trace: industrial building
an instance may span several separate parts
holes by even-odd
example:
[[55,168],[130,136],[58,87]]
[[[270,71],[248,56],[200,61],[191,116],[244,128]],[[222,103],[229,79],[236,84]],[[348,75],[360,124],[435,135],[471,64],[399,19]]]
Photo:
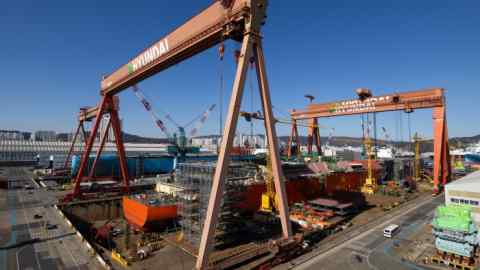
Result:
[[[33,161],[38,159],[39,164],[44,166],[48,165],[51,157],[53,157],[54,167],[58,167],[64,164],[68,152],[72,142],[44,141],[18,140],[0,140],[0,161]],[[130,143],[125,143],[126,151],[129,155],[136,155],[148,153],[152,155],[165,154],[167,151],[167,146],[163,144],[152,144]],[[104,146],[104,152],[108,154],[115,154],[116,150],[114,144],[109,142]],[[85,145],[79,142],[74,145],[74,153],[80,153]],[[98,147],[98,142],[92,147],[96,150]]]
[[0,130],[0,140],[29,140],[31,136],[31,133],[29,132],[24,132],[16,130]]
[[40,130],[34,132],[34,140],[37,141],[48,142],[52,142],[56,141],[56,135],[57,135],[55,131]]

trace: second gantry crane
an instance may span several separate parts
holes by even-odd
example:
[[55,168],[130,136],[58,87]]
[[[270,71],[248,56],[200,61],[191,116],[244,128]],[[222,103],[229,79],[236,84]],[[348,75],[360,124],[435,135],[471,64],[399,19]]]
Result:
[[[400,111],[410,112],[420,109],[427,109],[431,108],[433,112],[434,144],[434,170],[433,174],[434,186],[434,194],[438,194],[444,185],[449,181],[451,174],[448,141],[448,133],[446,115],[446,102],[443,88],[435,88],[430,89],[406,92],[397,92],[380,96],[371,96],[364,99],[356,99],[334,102],[308,105],[306,109],[291,111],[291,117],[293,123],[301,119],[310,119],[350,115],[355,115],[373,112]],[[292,137],[299,136],[292,132]],[[295,141],[294,137],[289,141]],[[296,153],[289,153],[290,156]]]

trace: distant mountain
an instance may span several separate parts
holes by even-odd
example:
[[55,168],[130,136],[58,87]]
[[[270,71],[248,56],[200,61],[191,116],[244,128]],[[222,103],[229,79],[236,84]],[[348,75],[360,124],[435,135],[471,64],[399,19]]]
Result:
[[[363,142],[362,138],[357,137],[341,136],[334,136],[330,139],[329,144],[335,146],[350,146],[357,147],[361,146]],[[163,138],[156,138],[144,137],[132,134],[124,133],[124,142],[149,143],[167,143],[169,139]],[[449,139],[450,146],[459,147],[467,145],[467,144],[476,143],[480,141],[480,135],[469,137],[453,137]],[[382,146],[389,146],[394,145],[398,147],[407,148],[410,143],[403,141],[404,142],[396,141],[387,141],[379,139],[377,141],[377,145]],[[428,152],[433,151],[433,140],[427,140],[421,143],[421,152]],[[287,143],[289,136],[279,136],[279,140],[284,143]],[[307,141],[307,136],[300,136],[300,140],[303,145],[305,145]],[[217,138],[219,135],[205,135],[203,136],[196,136],[203,138]],[[326,143],[329,137],[321,137],[322,144]]]
[[[334,136],[330,139],[329,144],[335,146],[349,146],[358,147],[363,144],[362,138],[345,136]],[[167,143],[170,141],[165,138],[159,138],[145,137],[124,132],[123,135],[124,142],[133,143]],[[469,137],[453,137],[449,139],[450,145],[454,147],[463,147],[469,144],[480,142],[480,134]],[[403,142],[395,141],[387,141],[379,139],[377,141],[377,145],[381,146],[390,145],[407,148],[409,143],[404,141]],[[427,140],[421,143],[422,152],[428,151],[433,151],[433,140]],[[57,133],[57,139],[61,141],[68,141],[70,133]],[[218,135],[211,134],[211,135],[196,136],[196,138],[218,138]],[[284,143],[287,143],[289,136],[279,136],[279,140]],[[300,140],[303,146],[307,141],[307,136],[300,136]],[[328,137],[321,137],[322,144],[324,144],[328,141]]]

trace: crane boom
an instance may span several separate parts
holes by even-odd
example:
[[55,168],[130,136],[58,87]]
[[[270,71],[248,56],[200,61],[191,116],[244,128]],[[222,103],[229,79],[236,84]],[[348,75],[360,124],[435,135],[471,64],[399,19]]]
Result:
[[152,105],[146,99],[144,95],[140,90],[137,85],[133,85],[132,89],[134,93],[139,100],[142,104],[147,112],[149,112],[152,118],[157,126],[167,137],[167,138],[171,138],[171,136],[168,130],[161,119],[158,116],[152,109]]
[[203,126],[207,119],[209,115],[214,109],[216,106],[216,104],[212,104],[201,116],[198,122],[197,121],[195,125],[193,128],[190,132],[189,136],[192,137],[196,135],[199,129]]
[[111,74],[103,78],[101,85],[101,93],[113,95],[165,69],[197,54],[221,42],[224,35],[229,35],[232,39],[241,40],[245,26],[244,19],[250,17],[252,0],[236,0],[234,1],[216,1],[210,6],[158,41],[125,64]]

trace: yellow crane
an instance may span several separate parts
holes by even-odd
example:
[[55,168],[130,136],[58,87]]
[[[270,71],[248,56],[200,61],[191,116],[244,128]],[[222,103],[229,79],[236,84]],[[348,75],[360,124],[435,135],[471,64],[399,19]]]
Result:
[[429,140],[423,138],[417,133],[415,133],[413,138],[414,146],[414,150],[415,154],[414,159],[414,165],[413,180],[418,181],[426,180],[431,183],[434,183],[433,178],[429,175],[423,170],[423,166],[421,158],[421,143]]
[[375,159],[375,154],[372,150],[372,143],[371,139],[367,136],[364,142],[368,161],[367,170],[368,174],[365,182],[362,188],[361,189],[362,192],[366,194],[374,194],[374,193],[377,189],[377,182],[375,176],[374,178],[374,173],[373,162]]
[[272,168],[271,159],[268,153],[266,156],[266,165],[263,169],[263,177],[265,182],[266,188],[266,192],[262,193],[260,211],[265,212],[271,213],[276,211],[278,203],[278,198],[276,195],[273,178],[272,172]]
[[418,134],[416,132],[413,138],[415,150],[414,169],[414,178],[412,178],[416,181],[420,181],[422,179],[421,174],[422,167],[421,169],[421,153],[420,151],[421,143],[423,140]]

